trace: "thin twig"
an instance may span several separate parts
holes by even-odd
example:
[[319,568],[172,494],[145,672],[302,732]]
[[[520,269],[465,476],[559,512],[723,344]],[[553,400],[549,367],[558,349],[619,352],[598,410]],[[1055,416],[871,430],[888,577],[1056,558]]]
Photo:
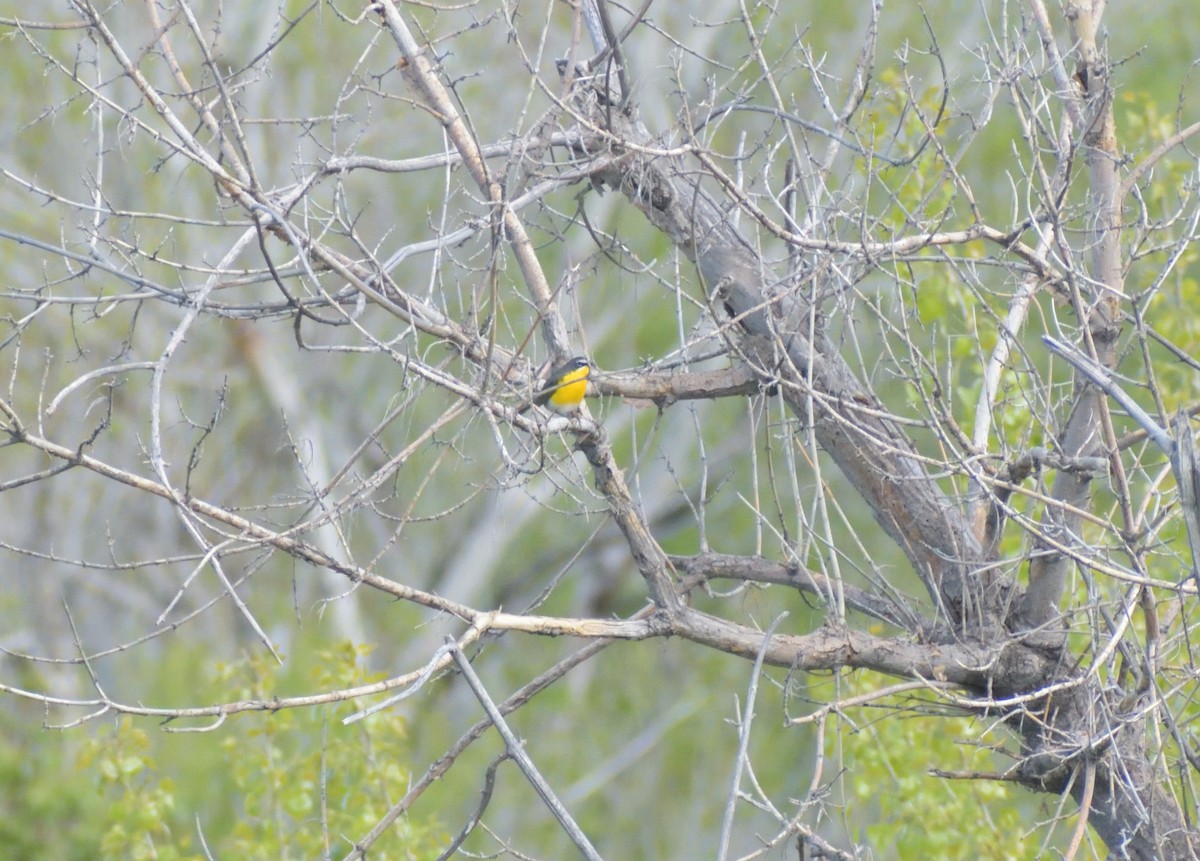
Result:
[[601,857],[588,838],[570,815],[524,750],[524,746],[512,731],[463,652],[452,639],[448,639],[447,645],[455,661],[472,691],[486,712],[489,719],[505,741],[507,751],[584,857],[592,861],[602,861]]
[[739,796],[742,773],[746,767],[750,740],[750,731],[753,721],[758,688],[767,648],[774,632],[781,622],[787,617],[787,613],[781,613],[762,635],[762,645],[757,655],[752,669],[750,682],[740,724],[738,749],[731,786],[724,813],[720,835],[718,839],[717,861],[725,861],[728,854],[736,805]]

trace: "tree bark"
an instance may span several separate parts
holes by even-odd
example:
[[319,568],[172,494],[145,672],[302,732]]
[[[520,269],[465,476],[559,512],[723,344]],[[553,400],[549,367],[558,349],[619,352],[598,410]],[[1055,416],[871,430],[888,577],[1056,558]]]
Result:
[[[1061,631],[1059,604],[1072,560],[1065,552],[1047,553],[1033,568],[1029,590],[990,568],[963,506],[946,496],[926,470],[913,440],[893,421],[874,392],[854,375],[828,336],[821,311],[810,299],[828,285],[789,281],[776,273],[731,223],[726,209],[700,184],[693,166],[680,159],[648,156],[657,144],[643,127],[605,104],[603,93],[593,93],[577,102],[598,134],[580,135],[590,143],[576,152],[580,158],[608,158],[594,177],[620,192],[695,263],[710,298],[723,305],[737,332],[737,349],[764,386],[777,385],[794,415],[812,422],[819,442],[869,505],[880,528],[903,550],[937,607],[939,625],[908,651],[833,631],[796,638],[775,637],[766,649],[767,661],[802,668],[857,666],[908,677],[949,679],[979,700],[998,704],[980,712],[1002,713],[1022,738],[1024,758],[1017,774],[1027,787],[1092,800],[1085,815],[1117,859],[1194,858],[1194,839],[1175,800],[1160,787],[1143,743],[1145,720],[1119,711],[1093,676],[1072,667]],[[1083,145],[1091,174],[1092,262],[1098,289],[1074,285],[1076,306],[1100,361],[1112,366],[1119,329],[1121,285],[1115,149],[1111,104],[1101,60],[1088,63],[1088,126]],[[1064,457],[1090,456],[1099,451],[1103,403],[1094,388],[1081,384],[1060,444]],[[717,619],[708,624],[690,610],[676,619],[676,633],[750,658],[763,644],[730,636]],[[1085,506],[1090,491],[1090,477],[1061,470],[1053,495],[1071,507]],[[1043,521],[1050,538],[1078,535],[1078,517],[1055,510]],[[1047,638],[1028,635],[1036,627],[1061,633]]]

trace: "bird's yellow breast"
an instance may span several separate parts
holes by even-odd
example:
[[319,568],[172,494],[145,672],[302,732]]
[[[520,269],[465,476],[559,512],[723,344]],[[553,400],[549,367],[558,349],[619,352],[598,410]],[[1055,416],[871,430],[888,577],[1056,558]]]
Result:
[[573,370],[564,375],[559,379],[556,389],[549,393],[546,403],[556,410],[572,410],[580,404],[585,396],[590,368],[586,366]]

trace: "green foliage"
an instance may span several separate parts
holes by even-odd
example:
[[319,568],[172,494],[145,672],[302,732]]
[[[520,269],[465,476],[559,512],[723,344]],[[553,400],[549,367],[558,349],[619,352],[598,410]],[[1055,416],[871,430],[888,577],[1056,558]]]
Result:
[[106,818],[108,825],[99,844],[101,858],[162,859],[169,861],[188,861],[204,857],[195,853],[185,823],[175,821],[175,797],[173,781],[158,776],[156,763],[151,754],[151,737],[130,719],[124,717],[113,727],[90,740],[84,747],[78,759],[79,768],[95,774],[102,794],[109,802]]
[[[1167,157],[1156,163],[1138,192],[1138,199],[1127,207],[1128,218],[1148,221],[1154,228],[1153,234],[1131,233],[1131,253],[1139,258],[1139,264],[1129,268],[1125,291],[1139,303],[1147,324],[1168,341],[1186,347],[1200,341],[1200,317],[1193,312],[1200,300],[1200,282],[1195,275],[1200,253],[1193,242],[1181,249],[1179,244],[1187,241],[1188,229],[1177,219],[1180,209],[1189,205],[1190,198],[1180,190],[1190,188],[1194,180],[1194,159]],[[1175,114],[1164,114],[1157,102],[1142,90],[1132,90],[1121,94],[1116,105],[1125,137],[1135,148],[1147,151],[1175,133]],[[1167,361],[1156,361],[1155,376],[1168,411],[1194,401],[1198,393],[1195,373],[1185,364],[1166,356]],[[1144,357],[1135,352],[1127,358],[1127,367],[1135,377],[1143,376]],[[1143,402],[1153,413],[1156,407],[1147,397]],[[1163,359],[1163,355],[1152,355],[1152,359]]]
[[[104,829],[104,806],[88,784],[72,780],[72,771],[59,741],[70,736],[38,730],[37,744],[26,744],[19,736],[19,727],[6,725],[0,737],[0,845],[6,858],[54,858],[63,861],[89,861],[96,857],[95,848],[99,843]],[[46,743],[47,737],[53,737],[53,743]]]
[[[980,861],[1006,861],[1036,857],[1038,840],[1021,827],[1024,818],[1019,805],[1023,791],[1006,782],[982,780],[955,781],[929,775],[929,769],[937,768],[953,771],[996,771],[985,737],[986,727],[970,717],[949,717],[915,711],[911,696],[884,698],[868,710],[853,715],[849,731],[829,736],[827,747],[829,756],[841,755],[845,759],[847,801],[856,810],[870,814],[856,819],[867,823],[857,840],[872,846],[881,857],[945,859],[971,858]],[[842,683],[844,696],[885,688],[891,681],[869,674],[858,674]],[[963,827],[963,823],[983,820],[988,827]],[[897,710],[902,707],[909,716],[901,717]],[[997,840],[995,834],[1005,834],[1004,840]]]
[[[1200,302],[1200,281],[1195,276],[1195,267],[1200,255],[1197,251],[1190,249],[1181,255],[1175,267],[1179,276],[1155,294],[1148,304],[1147,321],[1166,339],[1178,345],[1194,345],[1200,341],[1200,317],[1193,312]],[[1156,379],[1163,393],[1165,407],[1170,411],[1192,403],[1200,392],[1195,372],[1185,363],[1169,359],[1157,363],[1155,370]],[[1153,403],[1144,398],[1143,403],[1153,413],[1155,408]],[[1129,362],[1142,364],[1141,356],[1133,356]],[[1158,272],[1149,272],[1148,277],[1156,277]],[[1136,375],[1141,376],[1143,372],[1138,367]]]
[[[205,776],[205,762],[216,760],[220,767],[208,777],[207,795],[214,809],[187,809],[179,801],[176,782],[153,754],[162,737],[148,732],[126,717],[86,744],[78,767],[94,775],[108,805],[100,858],[191,860],[205,857],[197,832],[215,858],[274,859],[336,857],[369,831],[399,798],[410,779],[401,759],[407,746],[404,722],[397,714],[386,710],[345,728],[339,720],[359,708],[354,702],[238,717],[213,732],[186,736],[197,771],[181,770],[178,783]],[[226,699],[269,698],[277,693],[283,672],[264,656],[218,666],[211,683]],[[310,662],[309,682],[321,690],[333,690],[371,682],[360,665],[367,649],[345,645],[316,653]],[[379,857],[410,859],[435,857],[444,838],[431,823],[402,818],[373,847]],[[217,800],[233,797],[236,808],[232,824],[226,824]]]

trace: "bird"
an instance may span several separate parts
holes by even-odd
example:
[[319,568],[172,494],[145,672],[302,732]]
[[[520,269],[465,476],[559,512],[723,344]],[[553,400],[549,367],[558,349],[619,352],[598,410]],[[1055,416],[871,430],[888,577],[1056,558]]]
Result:
[[561,415],[571,415],[579,409],[587,389],[587,383],[591,370],[591,364],[586,357],[577,356],[553,368],[547,375],[545,381],[532,403],[527,404],[517,411],[522,415],[534,405],[541,406]]

